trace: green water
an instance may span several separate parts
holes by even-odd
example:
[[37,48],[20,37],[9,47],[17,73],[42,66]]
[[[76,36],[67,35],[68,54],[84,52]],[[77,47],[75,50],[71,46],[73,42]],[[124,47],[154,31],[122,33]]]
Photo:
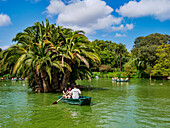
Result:
[[112,82],[111,79],[98,79],[100,80],[93,79],[91,82],[87,81],[78,81],[79,84],[83,85],[87,85],[93,88],[86,91],[82,91],[83,95],[92,97],[92,101],[93,105],[87,106],[83,106],[69,105],[65,103],[60,102],[56,105],[51,106],[50,104],[54,102],[60,94],[56,94],[52,93],[45,94],[41,93],[41,94],[34,93],[26,87],[26,83],[22,82],[9,81],[7,82],[0,82],[0,128],[20,128],[18,127],[30,128],[34,127],[39,128],[66,128],[70,127],[87,128],[99,127],[108,128],[148,128],[156,128],[166,128],[170,127],[170,81],[165,81],[159,80],[155,81],[151,81],[144,79],[132,79],[127,83],[120,83]]

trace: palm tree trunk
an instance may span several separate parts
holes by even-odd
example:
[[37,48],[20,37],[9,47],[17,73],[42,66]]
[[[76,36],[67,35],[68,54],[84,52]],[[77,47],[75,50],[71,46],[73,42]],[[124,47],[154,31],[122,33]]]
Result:
[[29,72],[27,76],[28,80],[28,86],[31,87],[30,75]]
[[70,72],[66,67],[63,79],[61,85],[60,83],[60,88],[62,91],[65,86],[66,88],[69,81],[70,77]]
[[75,81],[71,80],[70,79],[70,83],[69,87],[73,88],[74,86],[75,85],[76,85]]
[[57,73],[53,73],[55,74],[52,74],[52,90],[55,91],[57,91],[55,90],[59,88],[58,84],[59,86],[59,78]]
[[39,75],[36,71],[37,70],[33,70],[33,74],[37,85],[38,85],[38,89],[41,93],[42,92],[44,91],[43,86],[42,80],[41,79]]
[[120,73],[121,71],[121,67],[122,55],[120,53]]
[[51,92],[52,90],[50,87],[49,81],[48,80],[48,76],[45,70],[43,68],[41,71],[41,76],[43,84],[44,92]]

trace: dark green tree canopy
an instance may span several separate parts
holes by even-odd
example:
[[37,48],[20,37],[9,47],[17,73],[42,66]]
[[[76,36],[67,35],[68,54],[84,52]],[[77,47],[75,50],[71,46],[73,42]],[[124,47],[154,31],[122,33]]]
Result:
[[110,41],[98,40],[97,39],[92,42],[92,47],[95,49],[96,53],[100,56],[101,60],[101,64],[104,65],[108,65],[112,68],[119,68],[120,66],[120,60],[122,64],[126,63],[128,60],[128,52],[124,45],[120,43],[121,44],[118,44],[114,42]]
[[147,64],[151,66],[152,66],[156,63],[154,62],[159,58],[156,55],[156,51],[159,45],[164,44],[162,43],[166,44],[170,43],[170,36],[168,35],[161,34],[157,33],[153,34],[151,34],[145,37],[143,36],[144,37],[139,37],[135,39],[133,49],[131,51],[132,54],[135,59],[136,59],[139,66],[140,67],[144,69],[145,69]]

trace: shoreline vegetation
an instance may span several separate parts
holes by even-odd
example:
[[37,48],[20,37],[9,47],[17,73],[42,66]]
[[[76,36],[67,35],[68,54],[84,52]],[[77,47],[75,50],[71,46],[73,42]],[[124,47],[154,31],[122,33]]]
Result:
[[89,79],[93,78],[97,76],[104,78],[120,77],[139,78],[157,78],[170,79],[170,35],[162,34],[157,33],[146,36],[137,37],[134,42],[132,50],[129,53],[124,44],[120,43],[119,44],[111,41],[97,40],[90,42],[83,31],[74,31],[68,28],[65,28],[61,26],[56,26],[56,24],[50,24],[47,18],[45,23],[36,22],[33,26],[27,27],[24,31],[17,34],[12,40],[17,43],[4,50],[0,49],[0,78],[8,79],[13,78],[27,78],[29,88],[32,88],[33,91],[45,92],[54,92],[57,90],[61,90],[65,87],[71,87],[76,84],[76,79]]

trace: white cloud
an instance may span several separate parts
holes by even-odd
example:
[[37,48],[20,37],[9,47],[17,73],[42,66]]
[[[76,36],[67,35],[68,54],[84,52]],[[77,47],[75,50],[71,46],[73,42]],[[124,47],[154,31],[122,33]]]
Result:
[[98,19],[96,23],[97,24],[92,24],[92,28],[97,29],[102,29],[107,28],[114,24],[120,24],[122,20],[122,18],[117,18],[111,15],[109,15],[101,19]]
[[95,30],[89,27],[86,27],[74,25],[66,25],[63,27],[68,28],[70,28],[74,30],[82,30],[87,33],[90,34],[95,34],[96,33]]
[[3,26],[5,26],[11,24],[11,20],[9,16],[6,14],[2,14],[1,12],[0,17],[0,27]]
[[48,13],[53,15],[58,14],[64,10],[65,6],[65,5],[62,1],[58,0],[51,0],[50,3],[50,5],[45,9],[47,9],[47,13]]
[[[113,12],[113,9],[111,7],[107,6],[105,2],[100,0],[83,0],[85,1],[80,1],[76,3],[70,4],[66,6],[61,11],[61,12],[58,17],[57,22],[59,24],[74,24],[78,25],[77,24],[81,25],[89,23],[95,23],[97,19],[102,19],[107,16],[110,15],[111,12]],[[59,0],[55,0],[57,1]]]
[[4,45],[6,46],[0,46],[1,49],[4,50],[10,47],[11,46]]
[[154,16],[155,18],[161,20],[159,21],[170,20],[170,0],[142,0],[138,2],[136,1],[130,1],[122,6],[118,9],[116,9],[116,13],[117,12],[124,17],[139,17],[150,16]]
[[124,31],[131,30],[135,27],[134,26],[131,22],[131,24],[126,24],[125,26],[122,24],[119,26],[118,27],[114,26],[112,28],[113,31]]
[[127,37],[125,36],[127,35],[123,34],[116,33],[115,37]]
[[46,8],[47,10],[45,11],[49,14],[48,15],[54,16],[58,15],[56,22],[59,25],[61,25],[65,27],[69,27],[73,29],[74,30],[83,30],[87,33],[89,34],[93,34],[98,30],[111,28],[112,26],[121,24],[121,23],[123,19],[122,17],[116,17],[111,14],[114,10],[103,1],[101,0],[71,0],[66,5],[63,1],[59,0],[51,0],[50,3],[50,5]]

